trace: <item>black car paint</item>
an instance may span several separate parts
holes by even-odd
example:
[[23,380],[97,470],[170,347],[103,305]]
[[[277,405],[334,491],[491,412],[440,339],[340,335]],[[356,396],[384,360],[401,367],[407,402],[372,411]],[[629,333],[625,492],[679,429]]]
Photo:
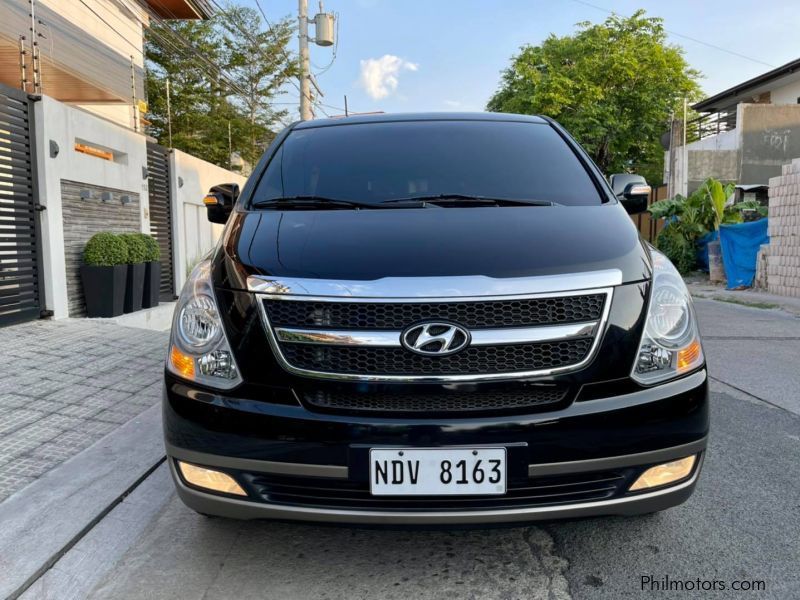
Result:
[[[366,475],[354,467],[365,462],[364,448],[373,445],[439,446],[481,444],[521,444],[509,464],[511,478],[523,478],[523,465],[633,454],[692,442],[707,436],[709,424],[705,367],[685,378],[693,387],[672,395],[669,385],[644,388],[629,378],[644,325],[652,268],[649,251],[626,213],[583,150],[553,122],[596,181],[604,203],[594,207],[500,207],[308,211],[248,210],[257,177],[248,180],[212,259],[212,278],[224,327],[245,383],[230,392],[213,391],[166,374],[164,411],[165,437],[169,445],[199,452],[259,460],[349,466],[357,479]],[[334,389],[361,395],[389,389],[396,391],[441,391],[446,384],[341,382],[300,377],[283,370],[272,354],[253,294],[246,291],[248,275],[358,280],[370,280],[382,277],[480,275],[502,278],[572,273],[619,268],[624,284],[615,288],[607,326],[595,358],[587,367],[572,373],[522,380],[447,384],[447,389],[465,391],[512,388],[541,383],[564,383],[571,388],[566,402],[543,413],[453,416],[433,415],[426,419],[332,414],[305,406],[300,399],[305,390]],[[604,399],[638,396],[649,400],[604,410]],[[260,174],[281,140],[280,135],[254,171]],[[317,126],[337,126],[337,122],[324,122]]]

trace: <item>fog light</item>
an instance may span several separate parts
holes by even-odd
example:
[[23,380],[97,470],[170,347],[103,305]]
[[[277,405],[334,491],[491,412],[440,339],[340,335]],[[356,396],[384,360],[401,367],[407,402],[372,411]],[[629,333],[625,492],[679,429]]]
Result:
[[660,487],[678,481],[687,477],[691,472],[694,466],[696,459],[696,454],[688,457],[666,463],[649,468],[639,477],[629,489],[629,491],[634,491]]
[[178,466],[183,477],[187,482],[195,486],[223,493],[246,496],[246,493],[232,477],[222,472],[179,461]]

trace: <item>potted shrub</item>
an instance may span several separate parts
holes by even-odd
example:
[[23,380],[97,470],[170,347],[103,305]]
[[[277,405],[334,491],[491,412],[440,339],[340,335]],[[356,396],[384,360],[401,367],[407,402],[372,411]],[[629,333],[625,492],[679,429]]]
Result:
[[141,309],[142,305],[145,270],[145,261],[147,253],[146,244],[141,238],[140,234],[132,233],[127,233],[119,235],[127,246],[128,256],[128,268],[124,307],[124,312],[129,313],[137,311]]
[[83,263],[80,270],[88,317],[114,317],[123,314],[127,274],[128,248],[124,241],[119,236],[109,232],[102,232],[94,235],[86,244],[83,256]]
[[152,236],[144,234],[139,234],[146,246],[144,288],[142,307],[147,308],[158,306],[159,302],[160,288],[160,273],[161,269],[160,260],[160,249],[157,242]]

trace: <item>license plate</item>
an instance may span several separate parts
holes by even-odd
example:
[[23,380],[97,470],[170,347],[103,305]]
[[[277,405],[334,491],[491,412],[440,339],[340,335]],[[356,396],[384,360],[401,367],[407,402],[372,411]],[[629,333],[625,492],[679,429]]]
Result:
[[370,449],[370,489],[372,495],[394,495],[398,496],[427,495],[496,495],[506,493],[506,448],[447,448],[413,449],[402,448],[398,449]]

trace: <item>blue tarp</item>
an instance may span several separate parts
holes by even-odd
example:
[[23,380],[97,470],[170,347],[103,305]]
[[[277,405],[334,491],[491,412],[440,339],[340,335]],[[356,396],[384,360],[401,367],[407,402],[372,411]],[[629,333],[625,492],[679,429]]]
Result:
[[768,219],[764,218],[757,221],[720,226],[720,242],[728,290],[744,286],[752,286],[755,274],[757,255],[760,245],[769,243],[768,230]]
[[719,232],[715,231],[712,231],[699,238],[696,243],[697,250],[696,255],[698,267],[705,272],[709,272],[709,266],[708,245],[710,242],[717,241],[719,237]]

